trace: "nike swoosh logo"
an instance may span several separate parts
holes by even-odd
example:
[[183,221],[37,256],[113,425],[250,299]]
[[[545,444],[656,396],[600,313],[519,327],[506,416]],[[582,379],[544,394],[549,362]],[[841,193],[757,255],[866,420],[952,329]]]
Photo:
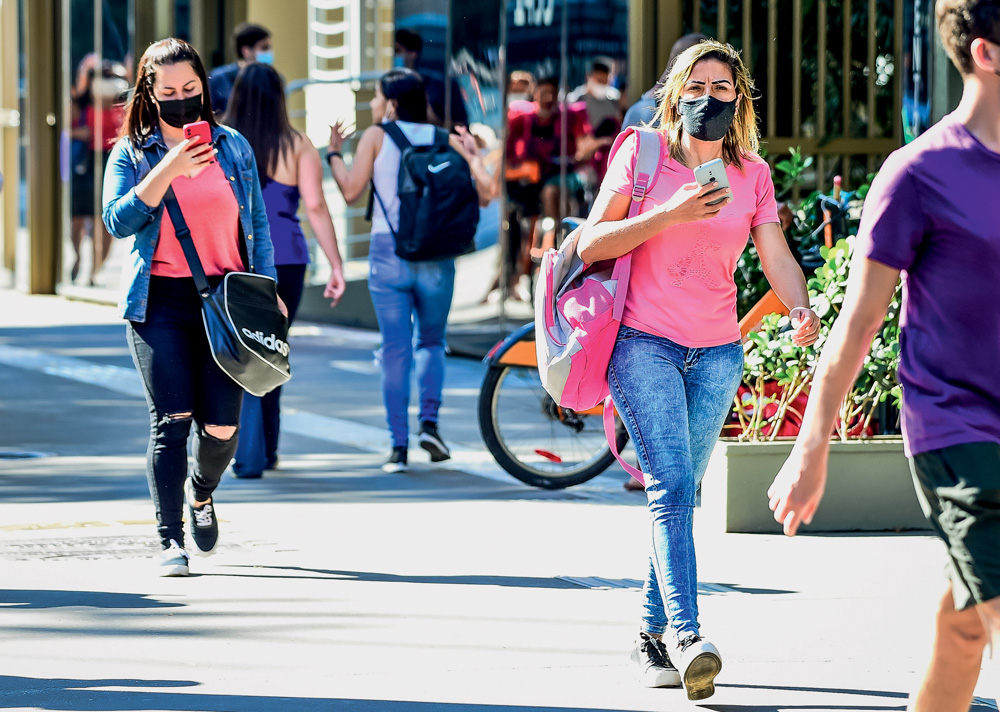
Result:
[[428,171],[435,174],[439,172],[445,168],[450,165],[450,161],[447,161],[441,164],[431,166],[430,164],[428,167]]

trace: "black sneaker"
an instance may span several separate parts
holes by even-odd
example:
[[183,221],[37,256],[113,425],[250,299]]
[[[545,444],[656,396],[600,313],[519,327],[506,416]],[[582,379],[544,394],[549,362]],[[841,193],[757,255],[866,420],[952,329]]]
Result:
[[383,471],[389,473],[401,473],[407,471],[407,447],[394,447],[385,463],[382,467]]
[[639,680],[644,686],[653,688],[662,687],[680,687],[682,683],[679,672],[670,660],[665,645],[659,640],[650,636],[644,632],[640,632],[636,645],[631,654],[631,659],[639,666]]
[[450,451],[441,438],[438,432],[436,423],[428,421],[421,422],[421,429],[418,442],[420,446],[430,454],[430,458],[432,462],[438,462],[447,460],[451,458]]
[[194,550],[198,555],[207,556],[213,553],[218,541],[218,524],[214,509],[214,501],[210,501],[200,507],[195,506],[196,497],[194,492],[192,480],[189,476],[185,482],[185,495],[188,511],[188,524],[190,536],[194,544]]

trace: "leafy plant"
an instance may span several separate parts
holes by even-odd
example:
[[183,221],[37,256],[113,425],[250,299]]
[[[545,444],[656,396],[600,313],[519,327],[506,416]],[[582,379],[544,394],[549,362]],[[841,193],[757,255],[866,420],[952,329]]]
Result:
[[813,156],[802,157],[801,148],[790,148],[790,158],[777,161],[772,171],[772,179],[774,183],[776,199],[783,200],[792,190],[794,186],[802,181],[803,174],[813,163]]
[[[822,228],[825,218],[820,204],[821,192],[813,191],[805,198],[797,202],[788,202],[784,204],[791,213],[791,225],[786,231],[785,235],[793,254],[799,254],[800,263],[807,272],[812,265],[808,260],[813,259],[816,251],[824,244],[825,236]],[[754,244],[750,241],[738,261],[734,278],[737,288],[737,314],[740,319],[766,294],[770,287],[764,274]],[[793,147],[790,159],[779,161],[775,166],[772,176],[778,194],[789,192],[797,182],[801,182],[804,170],[813,162],[811,157],[803,158],[799,149]],[[850,206],[847,219],[842,230],[834,229],[835,238],[847,237],[856,233],[860,209],[875,174],[871,172],[863,184],[852,193],[842,193],[842,200]]]
[[[820,250],[825,262],[808,281],[813,309],[821,319],[820,336],[816,343],[805,349],[792,344],[792,330],[788,317],[775,314],[765,317],[759,329],[749,335],[744,347],[743,385],[737,397],[734,410],[741,440],[768,441],[787,433],[789,424],[797,425],[801,420],[801,409],[812,382],[817,358],[829,336],[830,330],[842,307],[846,290],[851,248],[847,240],[841,240],[832,247]],[[900,288],[897,287],[882,327],[876,335],[857,381],[843,402],[836,427],[837,436],[842,440],[871,436],[874,418],[879,406],[891,397],[898,408],[901,394],[896,375],[899,358],[899,332]]]

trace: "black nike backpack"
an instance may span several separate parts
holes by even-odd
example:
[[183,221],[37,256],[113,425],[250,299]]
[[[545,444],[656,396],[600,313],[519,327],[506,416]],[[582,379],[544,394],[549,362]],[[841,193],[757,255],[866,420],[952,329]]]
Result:
[[[389,226],[395,241],[395,254],[408,262],[448,259],[472,252],[479,219],[478,196],[467,161],[449,145],[448,132],[436,127],[434,141],[431,145],[412,145],[394,121],[380,125],[397,146],[401,154],[398,182],[398,193],[400,201],[400,216],[398,229]],[[385,216],[388,211],[373,185],[373,190]]]

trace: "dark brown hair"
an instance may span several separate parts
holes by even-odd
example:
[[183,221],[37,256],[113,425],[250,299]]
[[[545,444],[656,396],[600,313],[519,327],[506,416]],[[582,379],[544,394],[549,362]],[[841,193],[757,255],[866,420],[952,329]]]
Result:
[[241,23],[234,28],[233,35],[234,46],[237,60],[243,60],[242,52],[243,48],[247,47],[251,48],[262,40],[270,38],[271,34],[269,30],[261,25],[250,23]]
[[1000,45],[1000,0],[938,0],[935,9],[939,35],[944,49],[960,73],[964,75],[972,74],[973,62],[971,51],[971,43],[979,37]]
[[138,147],[158,126],[158,117],[156,108],[153,102],[153,87],[158,67],[183,62],[189,63],[202,83],[202,106],[201,119],[206,121],[214,128],[217,124],[212,112],[208,79],[202,62],[195,48],[183,40],[175,38],[168,38],[156,42],[149,46],[143,54],[139,62],[135,87],[127,106],[120,137],[128,138]]
[[287,114],[283,82],[278,72],[270,65],[259,63],[250,63],[240,70],[233,86],[223,123],[235,129],[247,139],[254,151],[261,183],[265,182],[276,169],[281,154],[293,148],[297,133],[290,124]]
[[379,78],[378,83],[382,93],[386,99],[396,101],[396,119],[403,121],[421,123],[427,122],[427,100],[424,82],[416,71],[406,68],[395,68],[385,73]]

